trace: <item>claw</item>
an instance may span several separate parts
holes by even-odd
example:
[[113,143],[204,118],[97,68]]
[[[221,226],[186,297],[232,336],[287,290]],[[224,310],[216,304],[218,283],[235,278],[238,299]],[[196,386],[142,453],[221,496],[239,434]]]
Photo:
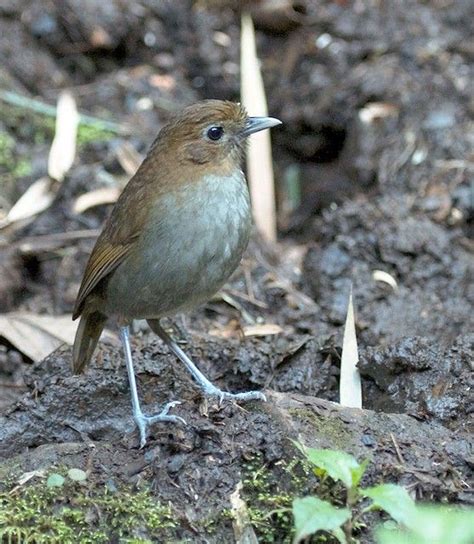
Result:
[[179,416],[168,414],[170,409],[182,403],[179,401],[173,401],[166,404],[163,409],[159,414],[149,416],[141,413],[134,414],[134,419],[138,428],[140,436],[140,450],[146,445],[147,430],[148,426],[160,421],[162,422],[181,423],[186,425],[186,421]]

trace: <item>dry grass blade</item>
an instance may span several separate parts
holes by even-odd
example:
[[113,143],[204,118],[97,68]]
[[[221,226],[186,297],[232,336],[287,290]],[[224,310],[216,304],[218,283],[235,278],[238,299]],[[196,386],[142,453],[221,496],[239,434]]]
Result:
[[230,499],[232,519],[232,523],[235,541],[236,544],[258,544],[257,537],[251,524],[246,502],[239,496],[243,486],[242,482],[238,482],[235,491],[230,495]]
[[74,201],[72,209],[74,214],[80,214],[89,209],[96,206],[115,203],[120,195],[121,190],[117,187],[109,187],[105,188],[102,188],[88,192],[80,196]]
[[74,98],[68,91],[61,93],[58,99],[56,122],[55,134],[50,151],[48,163],[48,174],[53,180],[62,181],[64,177],[74,162],[76,147],[77,130],[79,122],[79,116]]
[[77,325],[72,320],[70,315],[54,316],[37,315],[29,313],[16,312],[7,314],[0,314],[0,336],[6,339],[20,351],[35,362],[42,360],[61,345],[65,343],[72,345]]
[[343,343],[341,361],[340,386],[340,404],[343,406],[362,408],[362,395],[360,374],[357,367],[358,359],[358,350],[355,325],[355,321],[353,303],[352,286],[351,288],[344,331]]
[[[249,182],[254,220],[258,229],[266,239],[272,242],[276,240],[276,223],[275,194],[271,148],[270,131],[266,130],[253,135],[250,139],[247,155],[247,175]],[[241,100],[250,115],[261,116],[267,115],[268,111],[262,77],[257,56],[253,23],[250,15],[243,13],[241,23]]]

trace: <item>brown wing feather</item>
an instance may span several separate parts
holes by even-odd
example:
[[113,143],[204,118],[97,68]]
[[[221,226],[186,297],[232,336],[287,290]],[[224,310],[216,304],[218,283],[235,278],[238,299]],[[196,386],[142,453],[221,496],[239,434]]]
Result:
[[73,319],[76,319],[82,312],[83,303],[87,297],[100,281],[116,268],[124,259],[127,255],[133,244],[131,243],[112,246],[114,245],[106,243],[101,244],[98,242],[93,251],[88,262],[76,301],[73,313]]
[[81,314],[86,299],[102,279],[112,272],[127,256],[143,229],[150,206],[149,202],[160,186],[158,174],[160,159],[148,156],[142,164],[136,174],[129,182],[120,196],[96,243],[88,262],[74,308],[73,319],[77,318]]

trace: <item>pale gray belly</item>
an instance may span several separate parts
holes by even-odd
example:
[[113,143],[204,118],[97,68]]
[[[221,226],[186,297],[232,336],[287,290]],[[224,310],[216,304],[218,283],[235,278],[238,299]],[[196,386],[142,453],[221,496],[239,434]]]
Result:
[[201,198],[191,199],[178,213],[164,214],[162,210],[156,210],[156,218],[138,242],[132,253],[112,274],[107,286],[106,305],[107,314],[129,319],[148,318],[158,318],[192,308],[206,301],[222,286],[238,265],[248,243],[251,228],[250,209],[247,189],[243,178],[230,178],[227,184],[221,182],[211,185]]

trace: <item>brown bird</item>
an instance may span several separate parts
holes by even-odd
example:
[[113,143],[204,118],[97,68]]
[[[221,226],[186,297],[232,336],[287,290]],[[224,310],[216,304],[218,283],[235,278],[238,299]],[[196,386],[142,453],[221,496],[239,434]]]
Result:
[[279,120],[268,117],[249,117],[241,105],[227,101],[207,100],[185,108],[163,127],[151,147],[147,156],[120,196],[97,241],[88,261],[73,312],[73,320],[81,316],[73,347],[73,371],[81,373],[89,363],[107,319],[114,318],[119,324],[130,386],[134,420],[139,428],[141,445],[145,445],[148,425],[158,421],[185,421],[167,412],[178,402],[169,402],[158,415],[145,415],[140,407],[134,373],[129,338],[129,327],[132,319],[146,319],[151,328],[186,366],[206,394],[224,399],[247,400],[266,399],[261,392],[229,393],[214,386],[160,326],[160,318],[188,310],[208,300],[225,282],[236,268],[248,243],[251,227],[251,213],[247,184],[241,168],[246,138],[255,132],[281,124]]

